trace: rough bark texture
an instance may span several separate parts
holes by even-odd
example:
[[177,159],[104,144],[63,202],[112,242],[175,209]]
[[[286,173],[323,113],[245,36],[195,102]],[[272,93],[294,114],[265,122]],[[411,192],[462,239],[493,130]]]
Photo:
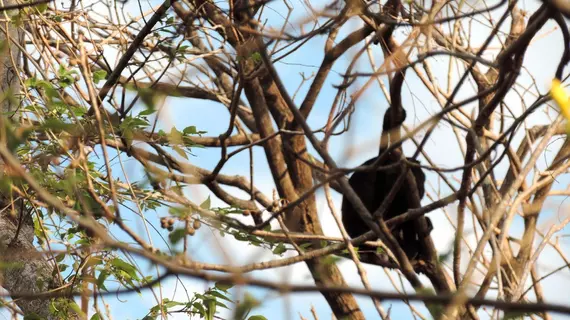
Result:
[[[23,223],[18,233],[17,230],[17,221],[12,221],[9,217],[9,213],[4,213],[0,218],[0,253],[3,267],[0,275],[2,279],[2,286],[11,293],[28,293],[43,292],[48,291],[53,278],[52,273],[53,268],[39,254],[33,245],[33,225]],[[49,314],[49,299],[19,299],[15,302],[24,314],[35,314],[48,319],[53,319]],[[17,239],[13,238],[17,235]]]

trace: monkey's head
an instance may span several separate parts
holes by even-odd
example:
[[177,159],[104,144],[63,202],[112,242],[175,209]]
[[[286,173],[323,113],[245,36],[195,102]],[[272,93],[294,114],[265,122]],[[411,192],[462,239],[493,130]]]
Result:
[[[397,108],[389,107],[386,111],[384,116],[383,125],[383,130],[386,131],[391,130],[403,124],[405,120],[407,115],[405,109],[403,108]],[[393,113],[397,113],[395,114],[393,116]]]

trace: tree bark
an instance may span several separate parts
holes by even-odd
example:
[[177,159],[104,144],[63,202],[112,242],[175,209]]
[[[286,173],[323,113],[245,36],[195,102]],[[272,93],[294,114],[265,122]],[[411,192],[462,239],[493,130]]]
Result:
[[[0,270],[0,285],[13,295],[38,293],[47,291],[59,284],[54,280],[53,267],[36,248],[33,243],[34,239],[34,227],[31,217],[31,213],[23,204],[22,200],[16,200],[10,194],[0,193],[0,262],[2,266]],[[9,17],[17,13],[16,9],[11,11],[0,12],[0,110],[4,114],[9,113],[6,118],[3,114],[0,123],[0,130],[4,131],[8,119],[17,120],[17,116],[10,114],[19,107],[20,82],[18,76],[21,60],[21,52],[14,42],[20,42],[24,47],[23,38],[23,33],[11,22]],[[44,319],[56,319],[49,311],[51,299],[22,299],[15,299],[15,303],[26,316],[34,314]],[[0,179],[6,178],[4,166],[0,158]],[[14,0],[0,1],[2,6],[17,4]],[[71,315],[66,319],[76,319],[78,315]]]

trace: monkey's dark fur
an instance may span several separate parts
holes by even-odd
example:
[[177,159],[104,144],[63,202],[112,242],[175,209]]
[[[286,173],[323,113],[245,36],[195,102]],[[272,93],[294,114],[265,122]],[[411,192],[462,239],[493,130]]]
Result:
[[[379,170],[375,172],[365,171],[357,171],[350,178],[349,183],[368,210],[372,214],[379,208],[383,201],[390,192],[394,184],[402,172],[402,168],[398,165],[386,170]],[[397,226],[392,232],[409,259],[418,258],[420,248],[418,234],[413,221],[408,221]],[[350,202],[343,196],[342,209],[342,220],[347,232],[351,238],[357,237],[371,230],[360,217]],[[414,190],[404,182],[385,212],[383,218],[387,220],[407,212],[410,207],[406,195]],[[391,121],[391,111],[389,107],[384,117],[383,128],[384,134],[401,125],[406,117],[405,110],[401,108],[401,115],[395,121]],[[410,167],[415,178],[420,199],[424,196],[425,190],[424,186],[426,177],[421,167]],[[364,245],[359,248],[360,254],[374,252],[376,248],[371,248]],[[382,153],[385,146],[381,146],[379,156],[368,160],[361,165],[370,165],[375,162]],[[388,156],[379,166],[385,166],[394,162]],[[426,217],[428,224],[431,230],[431,221]],[[410,161],[420,163],[410,158],[406,158]]]

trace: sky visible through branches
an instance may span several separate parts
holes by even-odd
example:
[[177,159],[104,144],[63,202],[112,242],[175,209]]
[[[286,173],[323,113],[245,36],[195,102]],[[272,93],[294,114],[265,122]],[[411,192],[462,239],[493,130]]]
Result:
[[[381,128],[381,120],[387,105],[386,100],[377,100],[377,87],[368,90],[358,103],[350,128],[346,134],[331,139],[329,151],[341,166],[353,167],[376,155]],[[553,23],[548,23],[530,47],[526,55],[524,70],[518,80],[521,92],[535,84],[539,92],[544,93],[549,89],[551,77],[558,63],[562,40]],[[168,132],[171,126],[183,127],[190,122],[213,137],[226,130],[229,114],[222,105],[197,99],[189,105],[187,99],[169,97],[167,101],[168,112],[163,113],[158,127]],[[268,252],[211,232],[202,232],[192,242],[191,254],[196,260],[240,265],[272,258]],[[267,290],[253,289],[248,291],[265,302],[256,310],[272,319],[294,319],[300,316],[310,317],[310,310],[313,305],[318,315],[326,319],[331,311],[320,293],[280,296]],[[323,56],[325,37],[317,37],[275,65],[290,93],[296,92],[298,102],[306,94],[307,86],[297,89],[303,77],[308,77],[317,70]],[[404,87],[403,99],[409,115],[405,124],[412,128],[429,117],[436,103],[415,74],[408,73]],[[454,167],[462,164],[462,156],[448,124],[440,125],[424,149],[440,167]],[[327,81],[308,120],[312,128],[321,127],[326,121],[331,103],[336,93],[333,86],[342,83],[342,74],[357,50],[351,50],[339,59]],[[433,238],[439,252],[450,250],[453,240],[453,230],[446,217],[454,217],[455,203],[442,210],[438,210],[429,214],[434,224]],[[290,267],[254,272],[255,277],[312,284],[312,278],[303,263]],[[142,299],[133,294],[122,298],[125,302],[110,301],[116,318],[140,318],[146,310],[137,307],[141,302],[152,305],[154,298],[144,295]],[[258,188],[271,195],[273,183],[262,149],[254,149],[255,181]],[[556,288],[570,286],[570,273],[566,271],[543,281],[547,302],[567,303],[566,298],[558,294]],[[339,237],[340,233],[331,216],[322,192],[318,192],[318,210],[326,235]],[[211,170],[219,159],[219,150],[196,148],[190,160],[193,164]],[[287,8],[280,2],[270,2],[264,13],[269,24],[274,23],[278,26],[282,23]],[[384,271],[378,267],[365,265],[374,289],[392,289]],[[224,205],[218,200],[204,186],[192,186],[184,193],[198,204],[211,195],[213,207]],[[444,56],[430,60],[440,86],[446,86],[448,58]],[[243,173],[243,167],[249,160],[245,152],[229,160],[222,172],[230,175]],[[565,216],[565,197],[560,197],[543,211],[545,221]],[[545,273],[564,263],[552,249],[547,249],[539,265],[543,267]],[[353,264],[346,260],[339,264],[350,286],[362,287]],[[485,20],[472,25],[471,43],[481,43],[491,28]],[[446,194],[450,189],[438,182],[435,173],[428,172],[428,196],[436,190]],[[181,284],[171,278],[166,283],[164,295],[175,293],[184,300],[186,294]],[[295,22],[305,18],[307,13],[298,2],[288,26],[292,32],[300,30]],[[369,297],[356,297],[367,318],[373,319],[377,314]],[[202,281],[181,278],[189,293],[202,291],[209,286]],[[395,319],[410,316],[409,309],[402,303],[393,303],[391,313]],[[548,116],[541,113],[529,118],[526,127],[550,122],[555,113]],[[520,97],[510,93],[505,101],[516,112],[521,112]],[[339,39],[363,24],[355,19],[339,33]],[[131,180],[141,178],[140,166],[128,166],[127,172]],[[536,1],[521,1],[521,9],[533,12],[540,4]],[[458,100],[472,96],[474,84],[469,84],[460,94]],[[522,221],[516,221],[512,227],[513,235],[521,235],[523,228]],[[570,181],[569,176],[560,176],[554,188],[566,186]],[[404,147],[405,153],[412,154],[415,148],[408,140]],[[311,1],[311,5],[318,8],[327,5],[326,1]],[[367,58],[362,57],[361,70],[368,73]],[[546,166],[550,160],[547,151],[544,161],[538,161],[537,166]],[[334,192],[335,206],[340,209],[341,196]],[[134,2],[129,2],[126,7],[129,11],[138,12]],[[427,312],[422,303],[412,303],[417,309]],[[411,28],[403,28],[399,38],[404,38]],[[356,89],[366,82],[366,78],[357,80]],[[378,66],[383,62],[380,54],[374,57]],[[560,140],[553,143],[552,149],[556,151]],[[528,95],[524,101],[530,103],[534,98]],[[422,204],[436,200],[425,197]],[[497,172],[504,172],[507,166],[503,165]],[[496,11],[492,14],[496,19],[501,12]],[[411,287],[406,284],[406,291],[412,292]],[[457,72],[452,75],[457,81]],[[466,109],[467,114],[474,105]],[[144,267],[145,261],[138,261]],[[515,141],[522,139],[519,134]]]

